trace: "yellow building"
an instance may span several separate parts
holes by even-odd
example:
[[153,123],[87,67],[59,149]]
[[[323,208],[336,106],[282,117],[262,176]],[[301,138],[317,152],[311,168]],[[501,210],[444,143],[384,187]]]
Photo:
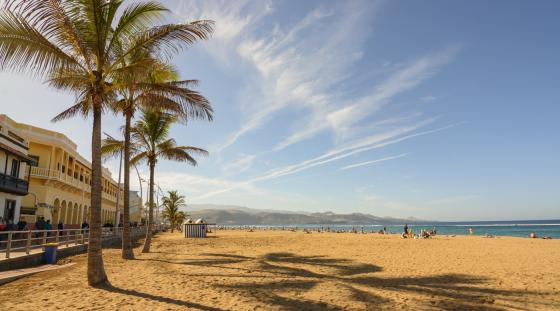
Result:
[[[41,216],[55,224],[62,220],[66,228],[75,228],[88,219],[89,214],[91,187],[91,163],[85,159],[78,153],[76,144],[63,134],[14,121],[5,115],[0,115],[0,124],[7,127],[14,128],[29,143],[28,156],[34,160],[29,170],[29,194],[23,198],[21,206],[21,214],[29,222],[34,222],[37,216]],[[111,174],[108,169],[103,168],[102,195],[102,223],[115,223],[117,195],[119,188],[116,181],[111,178]],[[122,212],[123,200],[121,187],[119,210]]]

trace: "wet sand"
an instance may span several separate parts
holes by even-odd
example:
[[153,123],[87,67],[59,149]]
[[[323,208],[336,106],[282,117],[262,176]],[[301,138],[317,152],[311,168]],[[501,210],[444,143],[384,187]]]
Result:
[[154,238],[151,254],[140,254],[140,248],[136,248],[137,261],[120,260],[120,249],[104,249],[105,267],[112,285],[101,288],[88,288],[86,282],[86,256],[82,255],[66,258],[64,262],[76,262],[74,266],[60,270],[44,272],[0,286],[0,305],[2,310],[212,310],[494,310],[560,310],[560,240],[547,240],[520,238],[488,238],[464,236],[450,237],[441,236],[425,240],[404,240],[395,235],[336,233],[313,233],[273,231],[219,231],[215,237],[204,239],[185,239],[178,233],[163,233]]

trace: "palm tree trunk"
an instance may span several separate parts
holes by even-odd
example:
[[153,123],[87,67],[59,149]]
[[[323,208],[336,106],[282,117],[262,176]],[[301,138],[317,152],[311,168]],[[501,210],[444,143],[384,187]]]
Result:
[[146,237],[143,248],[142,253],[147,253],[150,251],[152,232],[153,215],[154,195],[154,175],[155,165],[154,161],[150,160],[149,161],[150,174],[149,189],[149,207],[148,222],[146,232]]
[[132,249],[132,245],[130,223],[130,204],[129,200],[130,178],[130,135],[132,114],[128,110],[125,115],[125,124],[124,159],[124,193],[123,197],[124,201],[123,214],[123,222],[122,245],[122,259],[134,259],[134,254]]
[[89,219],[90,219],[90,224],[88,250],[88,263],[87,268],[88,284],[92,286],[97,286],[108,282],[104,267],[102,255],[102,244],[101,237],[102,233],[101,220],[101,204],[102,178],[101,155],[101,97],[98,95],[93,95],[93,118],[92,141],[92,152],[91,203]]

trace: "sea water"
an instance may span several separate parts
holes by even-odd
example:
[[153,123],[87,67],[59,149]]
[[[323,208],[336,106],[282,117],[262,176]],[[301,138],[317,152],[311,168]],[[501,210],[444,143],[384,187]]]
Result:
[[[485,221],[463,222],[441,222],[409,223],[408,225],[415,233],[419,233],[421,229],[430,230],[436,229],[438,235],[468,235],[470,227],[475,235],[511,236],[516,237],[529,237],[530,233],[535,233],[539,237],[545,237],[560,238],[560,220],[531,220],[527,221]],[[287,229],[296,227],[300,229],[317,229],[321,228],[325,230],[328,228],[332,231],[342,230],[349,231],[353,228],[360,232],[362,229],[367,232],[377,232],[385,227],[388,232],[393,233],[399,233],[403,232],[404,224],[395,225],[347,224],[308,224],[306,225],[259,225],[250,227],[267,227],[276,228],[283,227]]]

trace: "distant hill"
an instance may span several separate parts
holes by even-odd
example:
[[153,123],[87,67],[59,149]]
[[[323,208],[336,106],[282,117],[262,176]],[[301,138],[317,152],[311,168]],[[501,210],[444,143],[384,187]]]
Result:
[[237,206],[219,205],[214,205],[190,205],[184,210],[194,219],[203,218],[209,222],[224,225],[284,225],[323,224],[340,224],[363,225],[369,225],[373,224],[384,225],[424,222],[413,218],[405,219],[378,217],[373,215],[361,213],[341,214],[336,214],[332,212],[309,213],[301,212],[294,212],[270,210],[260,210]]

